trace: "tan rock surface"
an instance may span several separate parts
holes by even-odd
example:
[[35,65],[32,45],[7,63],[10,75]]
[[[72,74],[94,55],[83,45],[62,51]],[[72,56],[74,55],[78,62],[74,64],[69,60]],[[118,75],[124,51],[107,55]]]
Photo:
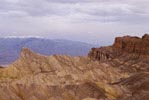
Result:
[[[3,90],[3,92],[0,96],[0,100],[54,100],[81,100],[89,97],[90,98],[96,98],[94,99],[103,98],[108,98],[108,94],[110,95],[106,90],[105,84],[111,83],[117,81],[120,77],[124,77],[124,75],[120,74],[118,70],[109,66],[108,64],[104,63],[95,62],[91,61],[88,57],[75,57],[55,55],[51,56],[45,56],[33,53],[33,52],[26,48],[23,48],[19,59],[11,65],[9,67],[0,69],[0,76],[1,80],[0,81],[0,86],[3,88],[0,88],[0,94]],[[98,85],[97,83],[99,80],[103,85],[100,86],[98,82]]]
[[[133,53],[134,52],[127,52],[118,48],[114,46],[108,46],[110,47],[93,48],[89,54],[89,57],[73,57],[65,55],[58,55],[46,56],[37,54],[26,48],[23,48],[21,53],[19,59],[12,64],[5,68],[0,67],[0,100],[149,100],[149,72],[148,74],[149,68],[149,60],[146,56],[148,54],[140,53],[145,56],[138,56],[137,52]],[[148,35],[145,35],[141,38],[148,42]],[[115,45],[120,45],[119,43]]]

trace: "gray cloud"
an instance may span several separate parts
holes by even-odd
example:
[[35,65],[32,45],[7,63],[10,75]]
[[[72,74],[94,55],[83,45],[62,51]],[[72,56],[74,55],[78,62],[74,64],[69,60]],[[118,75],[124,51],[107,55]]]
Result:
[[[15,16],[15,15],[20,17],[22,14],[22,17],[27,16],[32,16],[36,17],[41,16],[54,16],[52,15],[63,17],[72,17],[72,20],[81,20],[83,19],[88,20],[92,20],[99,21],[103,22],[104,20],[108,22],[109,21],[123,21],[129,20],[129,17],[131,21],[133,16],[133,19],[135,19],[135,17],[146,18],[147,15],[148,17],[149,11],[149,7],[144,5],[146,4],[144,2],[141,6],[140,2],[139,2],[135,4],[131,2],[128,1],[127,3],[120,1],[122,2],[113,2],[114,0],[104,0],[104,3],[103,0],[59,0],[35,0],[37,1],[29,0],[14,0],[14,2],[11,1],[13,0],[2,0],[4,1],[0,1],[0,15],[3,16]],[[144,6],[145,7],[141,8],[143,6]]]
[[[19,33],[28,33],[24,35],[41,35],[46,36],[50,34],[51,33],[61,33],[60,37],[61,36],[69,36],[73,35],[77,33],[83,34],[83,35],[87,33],[89,37],[94,36],[91,34],[95,33],[96,34],[102,32],[100,33],[131,32],[147,32],[149,31],[147,27],[148,26],[149,18],[149,5],[148,7],[149,1],[147,0],[93,0],[0,0],[0,23],[1,21],[0,29],[2,33],[14,33],[12,35],[23,35]],[[9,35],[11,34],[1,34],[4,35]],[[64,33],[68,33],[69,34],[64,34]],[[122,28],[125,27],[127,28]]]

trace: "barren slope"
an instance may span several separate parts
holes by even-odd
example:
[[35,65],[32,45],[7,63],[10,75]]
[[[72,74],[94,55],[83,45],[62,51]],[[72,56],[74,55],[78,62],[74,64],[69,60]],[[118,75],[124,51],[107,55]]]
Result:
[[[133,41],[134,37],[133,38],[129,37],[129,38],[124,37],[124,39],[122,38],[120,39],[124,42],[117,42],[117,38],[113,46],[97,48],[93,48],[90,53],[88,57],[79,56],[77,57],[73,57],[65,55],[58,55],[46,56],[37,54],[26,48],[23,48],[19,58],[17,61],[10,65],[6,68],[0,68],[0,100],[149,100],[149,69],[149,60],[148,55],[144,51],[148,51],[148,45],[146,46],[147,49],[143,49],[143,53],[129,50],[127,46],[130,46],[129,41],[138,46],[136,41]],[[148,34],[142,37],[143,40],[139,40],[142,38],[136,38],[134,39],[142,42],[145,38],[146,44],[148,43]],[[114,46],[119,44],[126,46]]]
[[[0,84],[2,88],[0,88],[1,93],[0,96],[1,100],[55,100],[81,100],[87,98],[116,98],[114,97],[118,95],[108,93],[105,89],[109,87],[104,86],[110,83],[115,82],[115,81],[124,76],[125,75],[120,74],[118,70],[114,68],[111,67],[105,63],[94,62],[92,61],[87,57],[75,57],[55,55],[51,56],[45,56],[33,53],[33,52],[26,48],[23,48],[22,51],[20,58],[13,64],[6,68],[1,68],[0,71],[1,84]],[[109,89],[111,89],[110,86]]]

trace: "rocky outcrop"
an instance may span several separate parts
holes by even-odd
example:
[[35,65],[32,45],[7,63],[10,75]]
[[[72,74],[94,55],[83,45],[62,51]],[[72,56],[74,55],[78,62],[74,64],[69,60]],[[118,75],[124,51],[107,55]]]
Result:
[[105,61],[110,60],[120,55],[121,53],[122,55],[122,51],[120,50],[116,50],[118,49],[111,47],[113,46],[109,46],[105,47],[97,48],[92,48],[88,55],[92,60],[97,60],[102,62]]
[[111,66],[120,68],[122,71],[129,72],[136,72],[149,71],[149,39],[149,35],[147,34],[145,34],[142,38],[136,37],[125,36],[123,37],[117,37],[115,40],[114,44],[111,46],[104,47],[98,48],[94,48],[90,51],[88,55],[91,59],[92,60],[96,60],[102,62],[106,62],[110,64]]
[[127,36],[121,37],[117,37],[115,40],[115,42],[113,46],[126,52],[132,53],[136,53],[142,55],[146,55],[144,56],[149,55],[149,35],[147,34],[145,34],[142,38],[136,37]]
[[147,57],[149,56],[149,36],[148,34],[144,34],[146,35],[142,36],[142,38],[136,37],[127,36],[121,37],[117,37],[115,40],[114,44],[112,46],[106,47],[96,48],[92,48],[92,49],[88,55],[94,60],[104,61],[110,59],[114,58],[123,54],[124,53],[135,53],[135,54],[140,56]]
[[90,51],[89,55],[92,59],[93,60],[97,60],[102,61],[109,60],[111,57],[110,53],[107,52],[101,48],[100,49],[94,48],[92,48],[91,53]]

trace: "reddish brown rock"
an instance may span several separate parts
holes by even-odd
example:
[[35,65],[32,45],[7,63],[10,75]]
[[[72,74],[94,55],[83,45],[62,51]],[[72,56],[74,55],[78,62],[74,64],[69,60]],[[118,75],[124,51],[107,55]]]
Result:
[[124,71],[129,72],[136,72],[145,71],[149,71],[149,39],[149,35],[147,34],[145,34],[142,38],[136,37],[127,36],[121,37],[117,37],[115,40],[114,44],[111,46],[104,47],[98,48],[92,48],[88,55],[91,59],[92,60],[97,60],[101,62],[111,63],[111,66],[118,67]]
[[114,44],[112,46],[97,48],[92,48],[92,49],[89,54],[89,58],[90,56],[93,60],[97,59],[96,60],[102,61],[114,58],[123,54],[124,53],[133,53],[137,55],[142,56],[148,57],[149,55],[149,35],[147,34],[145,34],[142,38],[136,37],[127,36],[121,37],[117,37],[115,40]]
[[142,38],[136,37],[125,36],[123,37],[118,37],[115,39],[115,43],[114,43],[113,47],[115,47],[122,50],[126,52],[132,53],[136,53],[142,55],[149,55],[149,35],[147,34],[145,34]]

